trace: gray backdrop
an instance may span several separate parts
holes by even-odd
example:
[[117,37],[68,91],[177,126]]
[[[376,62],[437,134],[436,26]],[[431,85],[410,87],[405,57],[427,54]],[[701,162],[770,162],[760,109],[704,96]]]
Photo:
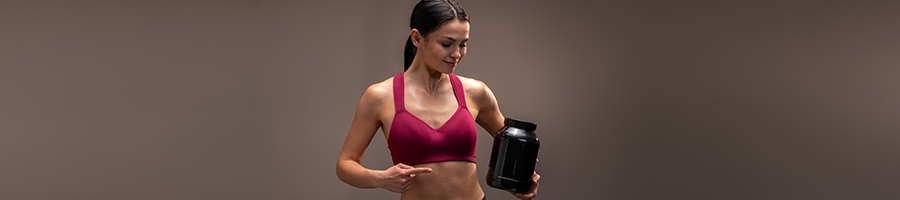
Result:
[[[484,81],[493,89],[506,116],[537,122],[542,145],[537,171],[543,176],[539,199],[900,199],[900,146],[900,78],[900,11],[900,3],[852,1],[611,1],[461,0],[472,20],[468,55],[455,73]],[[358,189],[342,183],[334,173],[336,160],[359,98],[368,85],[402,72],[402,53],[414,0],[370,1],[282,1],[274,0],[164,1],[4,1],[0,6],[0,199],[399,199],[399,195],[380,189]],[[365,154],[363,166],[382,170],[392,163],[380,131]],[[491,139],[482,129],[478,147],[479,175],[485,174]],[[514,199],[504,192],[484,186],[488,199]]]

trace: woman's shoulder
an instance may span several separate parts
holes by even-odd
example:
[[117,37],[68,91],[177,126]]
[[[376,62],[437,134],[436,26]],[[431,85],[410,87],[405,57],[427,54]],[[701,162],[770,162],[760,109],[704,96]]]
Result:
[[362,97],[363,101],[366,101],[372,103],[378,103],[383,102],[392,98],[393,92],[393,76],[387,79],[380,82],[369,85]]
[[472,78],[457,75],[461,82],[466,93],[470,98],[477,99],[488,96],[491,92],[487,85],[482,81]]

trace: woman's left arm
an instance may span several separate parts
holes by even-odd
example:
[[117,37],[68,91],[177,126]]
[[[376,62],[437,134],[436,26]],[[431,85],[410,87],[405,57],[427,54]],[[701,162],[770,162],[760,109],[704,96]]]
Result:
[[[493,93],[487,85],[480,81],[474,80],[472,82],[477,82],[472,89],[472,98],[475,102],[478,110],[478,114],[475,120],[483,128],[493,137],[504,125],[505,118],[500,111],[497,101]],[[530,180],[533,182],[532,188],[526,194],[511,192],[509,193],[520,199],[529,200],[535,197],[537,193],[539,183],[540,175],[535,172]]]
[[487,85],[480,81],[472,80],[474,86],[471,91],[473,100],[475,101],[478,111],[475,121],[493,137],[504,125],[505,118],[500,111],[497,101],[493,93]]

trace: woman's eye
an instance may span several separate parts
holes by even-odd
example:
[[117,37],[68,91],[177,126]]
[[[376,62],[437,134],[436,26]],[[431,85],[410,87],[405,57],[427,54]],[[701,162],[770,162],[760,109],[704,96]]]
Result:
[[460,44],[460,47],[465,47],[468,45],[464,44]]
[[451,46],[451,44],[442,44],[443,47],[447,47]]

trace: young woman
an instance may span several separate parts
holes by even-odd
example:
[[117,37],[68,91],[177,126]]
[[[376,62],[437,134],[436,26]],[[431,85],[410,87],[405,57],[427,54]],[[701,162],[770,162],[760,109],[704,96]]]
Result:
[[[363,188],[381,188],[401,194],[401,199],[410,200],[452,199],[465,200],[485,199],[476,174],[475,153],[477,137],[476,122],[493,136],[504,124],[504,120],[492,91],[481,81],[451,74],[466,54],[466,44],[469,38],[469,22],[466,12],[453,0],[423,0],[416,4],[410,20],[410,35],[406,45],[405,60],[405,72],[368,87],[360,101],[351,126],[338,159],[336,173],[341,180],[353,186]],[[360,163],[366,149],[378,128],[382,128],[395,165],[385,170],[375,170],[364,168]],[[536,196],[539,177],[536,173],[531,177],[535,186],[526,194],[509,192],[520,199],[530,199]]]

